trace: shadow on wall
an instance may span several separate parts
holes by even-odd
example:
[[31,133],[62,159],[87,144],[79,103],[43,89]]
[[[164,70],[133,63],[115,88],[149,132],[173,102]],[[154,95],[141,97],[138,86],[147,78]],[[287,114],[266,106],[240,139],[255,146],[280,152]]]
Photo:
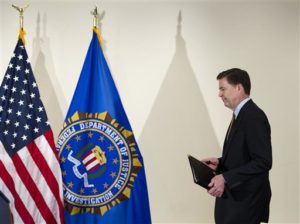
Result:
[[198,222],[213,222],[213,213],[214,199],[202,188],[194,184],[187,156],[188,153],[200,158],[218,154],[217,150],[219,147],[200,88],[197,83],[196,77],[188,58],[184,39],[181,34],[181,13],[179,11],[176,40],[176,51],[165,77],[139,140],[140,147],[142,150],[146,168],[150,202],[152,217],[154,222]]
[[[40,31],[40,12],[37,16],[37,21],[36,36],[33,41],[33,51],[32,58],[35,62],[34,70],[34,74],[38,84],[42,100],[46,109],[47,115],[51,125],[53,132],[55,140],[63,126],[64,117],[59,101],[63,101],[61,105],[66,105],[66,100],[62,97],[64,96],[60,85],[56,78],[56,75],[54,69],[54,64],[52,59],[52,55],[50,49],[50,42],[46,32],[46,15],[44,15],[43,24],[43,33],[41,38]],[[48,72],[46,63],[50,69],[50,72]]]
[[104,19],[106,12],[104,11],[102,11],[102,13],[98,15],[97,20],[97,25],[100,31],[101,43],[102,41],[101,46],[102,50],[105,55],[107,42],[103,37],[102,32],[102,20]]

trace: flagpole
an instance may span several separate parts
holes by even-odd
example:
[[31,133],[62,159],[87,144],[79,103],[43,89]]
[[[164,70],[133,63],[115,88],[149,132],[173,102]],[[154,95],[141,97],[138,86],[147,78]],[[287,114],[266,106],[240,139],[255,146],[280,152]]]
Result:
[[26,5],[22,7],[12,4],[12,7],[16,9],[19,13],[20,14],[19,18],[20,24],[19,37],[22,41],[25,46],[25,41],[24,37],[26,33],[23,27],[24,23],[24,16],[23,16],[25,9],[27,9],[29,6],[29,4]]
[[97,8],[97,7],[96,5],[93,11],[91,11],[91,13],[93,16],[93,31],[96,32],[98,39],[100,43],[101,49],[103,46],[102,42],[103,43],[101,36],[100,29],[98,26],[98,20],[99,16]]
[[98,19],[99,15],[98,12],[97,7],[96,5],[93,11],[91,11],[91,13],[93,16],[93,28],[97,28],[98,26]]

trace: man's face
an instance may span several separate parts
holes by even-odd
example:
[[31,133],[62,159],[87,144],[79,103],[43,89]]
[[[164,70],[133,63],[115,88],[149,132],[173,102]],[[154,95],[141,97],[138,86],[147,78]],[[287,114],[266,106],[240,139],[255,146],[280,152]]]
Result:
[[221,100],[223,101],[225,106],[233,110],[235,109],[239,102],[240,90],[240,85],[233,85],[229,84],[226,78],[225,78],[218,80],[219,82],[219,94],[218,96],[223,99]]

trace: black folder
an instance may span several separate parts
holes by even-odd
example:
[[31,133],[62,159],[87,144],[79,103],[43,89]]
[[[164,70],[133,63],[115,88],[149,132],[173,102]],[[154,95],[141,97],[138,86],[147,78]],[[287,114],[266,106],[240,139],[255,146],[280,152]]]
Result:
[[216,171],[215,171],[205,164],[197,159],[190,155],[188,155],[188,157],[190,164],[193,176],[194,182],[199,185],[207,189],[208,189],[208,185],[213,177],[216,175]]

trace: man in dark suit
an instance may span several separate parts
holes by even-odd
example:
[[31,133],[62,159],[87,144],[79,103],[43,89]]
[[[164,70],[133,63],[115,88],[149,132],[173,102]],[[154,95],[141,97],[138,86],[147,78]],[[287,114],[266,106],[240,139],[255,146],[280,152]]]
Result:
[[247,72],[240,69],[235,68],[220,73],[217,77],[219,84],[219,95],[224,103],[224,105],[233,111],[233,118],[228,129],[224,143],[222,157],[220,158],[208,158],[201,161],[220,173],[210,181],[208,193],[216,198],[215,209],[215,220],[217,224],[258,224],[262,222],[268,222],[269,214],[269,207],[271,196],[271,191],[269,179],[269,171],[272,166],[271,132],[269,123],[265,114],[250,98],[251,81]]

